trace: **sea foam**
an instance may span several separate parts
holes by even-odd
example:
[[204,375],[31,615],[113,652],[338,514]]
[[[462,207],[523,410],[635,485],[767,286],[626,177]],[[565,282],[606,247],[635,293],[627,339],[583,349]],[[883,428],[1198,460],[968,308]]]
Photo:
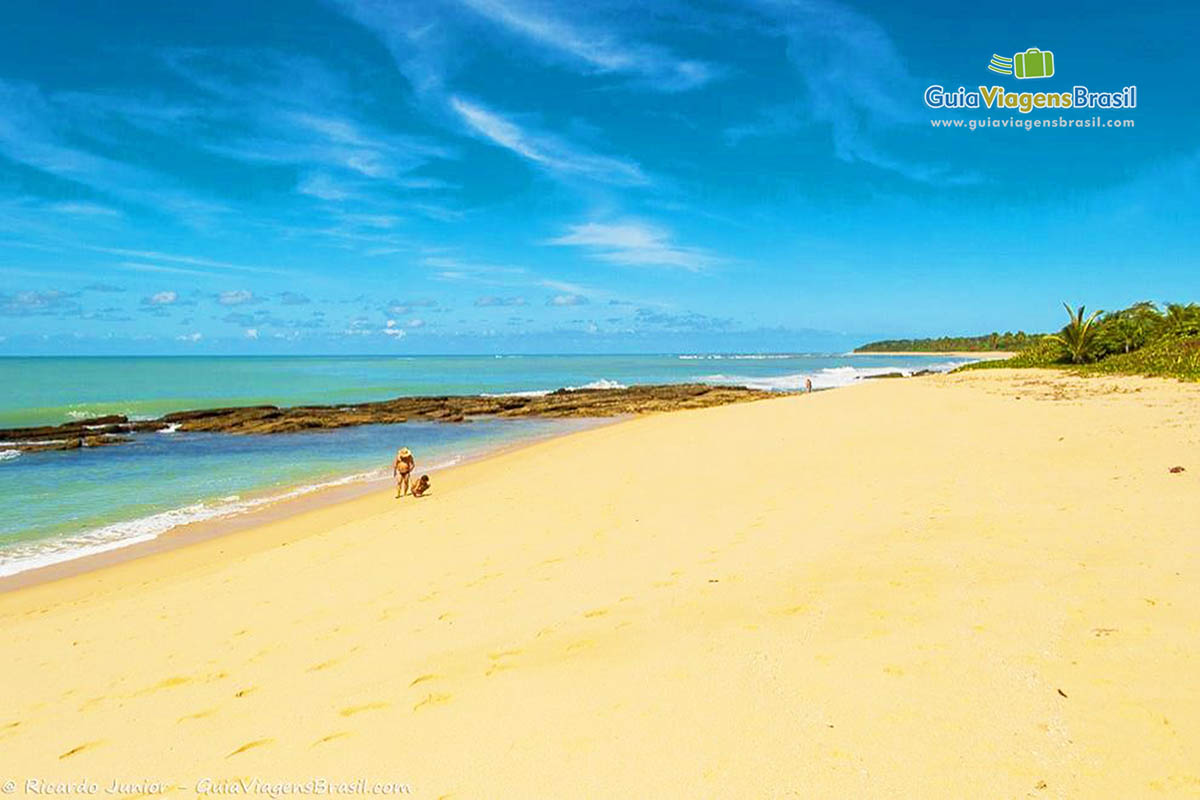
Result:
[[[126,521],[117,522],[77,533],[60,535],[34,541],[14,543],[0,549],[0,577],[10,576],[21,572],[150,541],[175,528],[185,525],[236,516],[273,503],[292,499],[325,489],[387,478],[389,474],[385,468],[299,486],[282,492],[244,499],[237,495],[230,495],[214,501],[200,502]],[[456,457],[427,467],[431,471],[448,468],[461,460]]]
[[[811,379],[814,389],[826,389],[847,386],[867,377],[899,373],[908,377],[919,369],[911,367],[863,367],[842,366],[821,369],[810,373],[797,373],[773,376],[750,376],[727,374],[704,375],[701,380],[708,383],[735,385],[765,391],[791,391],[805,388],[805,379]],[[958,366],[962,362],[944,362],[920,366],[919,370],[946,372]]]

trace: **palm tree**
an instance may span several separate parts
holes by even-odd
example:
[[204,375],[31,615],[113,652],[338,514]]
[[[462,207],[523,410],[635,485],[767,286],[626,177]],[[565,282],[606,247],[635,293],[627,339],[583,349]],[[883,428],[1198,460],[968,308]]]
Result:
[[1152,302],[1142,301],[1122,310],[1105,315],[1101,321],[1098,337],[1110,352],[1121,352],[1128,353],[1145,345],[1162,325],[1163,319],[1156,306]]
[[1164,320],[1164,324],[1168,334],[1176,336],[1192,336],[1200,333],[1200,306],[1194,303],[1185,304],[1173,303],[1167,303]]
[[1050,337],[1064,346],[1071,358],[1073,363],[1084,363],[1093,347],[1096,336],[1097,327],[1094,323],[1096,319],[1102,312],[1098,309],[1085,319],[1085,306],[1081,305],[1077,311],[1072,309],[1070,305],[1064,302],[1064,306],[1069,314],[1070,321],[1059,333]]

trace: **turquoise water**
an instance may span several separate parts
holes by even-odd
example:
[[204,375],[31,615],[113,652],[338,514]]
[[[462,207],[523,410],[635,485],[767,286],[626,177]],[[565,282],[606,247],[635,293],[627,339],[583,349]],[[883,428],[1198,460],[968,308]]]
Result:
[[[480,420],[457,426],[418,422],[268,436],[236,436],[169,432],[138,434],[130,445],[61,452],[19,453],[0,441],[0,506],[9,510],[0,519],[0,576],[149,539],[179,524],[240,513],[271,500],[328,485],[386,476],[395,448],[408,445],[418,456],[418,474],[510,444],[575,430],[590,423],[578,420]],[[282,405],[351,403],[407,395],[543,392],[560,388],[696,381],[739,384],[768,389],[797,389],[809,378],[817,388],[845,385],[871,373],[949,367],[963,360],[934,357],[853,357],[829,355],[615,356],[184,358],[0,358],[0,427],[55,424],[79,417],[115,413],[144,418],[190,408],[271,403]]]
[[346,403],[418,395],[525,392],[584,386],[603,381],[625,384],[699,381],[744,383],[769,388],[798,389],[809,376],[819,388],[843,384],[866,372],[951,363],[949,358],[818,355],[775,356],[640,355],[634,356],[190,357],[0,358],[0,427],[59,423],[82,416],[118,413],[134,417],[152,417],[183,409],[270,403],[282,405]]

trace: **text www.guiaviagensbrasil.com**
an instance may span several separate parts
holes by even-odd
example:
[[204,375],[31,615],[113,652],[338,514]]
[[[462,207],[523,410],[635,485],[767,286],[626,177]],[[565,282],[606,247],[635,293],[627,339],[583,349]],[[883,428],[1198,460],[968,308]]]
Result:
[[1134,128],[1134,119],[1105,119],[1099,116],[1088,117],[1090,118],[1072,119],[1061,117],[1048,119],[1000,118],[966,119],[930,119],[933,128],[953,128],[974,131],[988,129],[1000,129],[1029,130],[1046,128],[1059,129],[1118,128]]

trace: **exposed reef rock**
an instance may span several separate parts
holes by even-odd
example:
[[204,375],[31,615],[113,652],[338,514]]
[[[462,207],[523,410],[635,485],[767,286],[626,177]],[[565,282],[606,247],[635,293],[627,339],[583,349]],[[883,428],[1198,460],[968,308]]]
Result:
[[123,416],[113,415],[81,420],[58,426],[0,429],[0,442],[23,451],[64,450],[110,445],[128,441],[130,434],[169,428],[184,432],[206,432],[240,434],[273,434],[374,424],[393,424],[416,420],[463,423],[480,416],[515,417],[605,417],[706,407],[782,396],[781,394],[738,387],[695,384],[635,386],[615,389],[560,390],[544,395],[404,397],[386,401],[338,406],[302,406],[283,408],[272,406],[237,407],[173,412],[156,420],[132,422]]

